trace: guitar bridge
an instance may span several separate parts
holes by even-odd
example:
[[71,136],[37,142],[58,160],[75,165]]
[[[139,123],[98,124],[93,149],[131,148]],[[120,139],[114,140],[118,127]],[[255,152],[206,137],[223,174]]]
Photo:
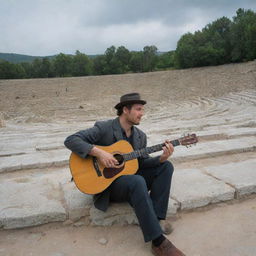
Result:
[[93,159],[93,164],[98,177],[102,176],[102,174],[99,168],[98,162],[96,157],[92,157]]

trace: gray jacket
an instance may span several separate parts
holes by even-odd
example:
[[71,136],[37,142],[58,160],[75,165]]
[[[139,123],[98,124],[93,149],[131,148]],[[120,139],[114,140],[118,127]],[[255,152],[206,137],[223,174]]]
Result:
[[[93,147],[93,145],[108,146],[118,141],[123,139],[122,129],[120,125],[119,118],[114,119],[106,121],[97,121],[93,127],[85,130],[80,131],[66,138],[64,143],[66,147],[83,158],[87,156]],[[141,131],[141,130],[134,126],[133,131],[133,146],[134,150],[145,148],[147,145],[147,139],[145,133]],[[101,210],[106,211],[108,207],[109,203],[109,188],[100,193],[94,196],[94,201],[95,207]],[[139,168],[142,169],[159,166],[160,164],[159,157],[151,157],[148,155],[139,158]]]

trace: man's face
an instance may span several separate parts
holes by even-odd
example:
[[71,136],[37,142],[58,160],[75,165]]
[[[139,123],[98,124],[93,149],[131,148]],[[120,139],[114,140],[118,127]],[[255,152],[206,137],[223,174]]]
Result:
[[140,104],[134,104],[130,110],[128,108],[124,107],[123,111],[126,117],[126,119],[130,124],[135,125],[139,125],[140,122],[142,117],[144,114],[144,105]]

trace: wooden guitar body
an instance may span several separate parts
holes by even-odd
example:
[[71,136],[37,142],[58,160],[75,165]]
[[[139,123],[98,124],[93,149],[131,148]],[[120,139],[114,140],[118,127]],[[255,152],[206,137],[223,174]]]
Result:
[[[123,175],[128,175],[135,174],[138,169],[138,160],[134,159],[129,161],[120,161],[120,165],[115,168],[106,168],[105,166],[101,165],[99,161],[94,157],[89,156],[84,159],[73,152],[70,157],[70,168],[72,176],[77,187],[81,192],[88,194],[96,194],[102,191],[108,187],[115,179]],[[133,152],[133,148],[126,140],[121,140],[109,146],[96,146],[105,151],[118,156],[127,153]]]

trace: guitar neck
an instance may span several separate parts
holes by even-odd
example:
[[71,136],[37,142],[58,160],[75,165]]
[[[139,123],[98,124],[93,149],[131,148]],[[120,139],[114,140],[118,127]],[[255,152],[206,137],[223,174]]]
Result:
[[[125,161],[131,160],[134,159],[145,156],[152,153],[157,152],[162,150],[162,148],[165,144],[166,143],[162,143],[152,146],[148,147],[138,150],[132,151],[134,152],[128,153],[123,155]],[[180,145],[180,143],[178,139],[176,140],[170,141],[170,142],[174,147]]]

